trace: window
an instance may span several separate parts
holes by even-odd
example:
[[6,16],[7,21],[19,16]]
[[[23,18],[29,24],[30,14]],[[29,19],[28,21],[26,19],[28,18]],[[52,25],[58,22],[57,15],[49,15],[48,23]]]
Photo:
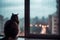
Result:
[[54,27],[55,30],[57,27]]
[[[30,32],[33,31],[33,29],[35,29],[35,32],[38,32],[39,34],[48,34],[46,33],[47,30],[46,30],[46,27],[47,27],[46,25],[51,25],[48,23],[51,22],[51,21],[48,20],[49,19],[49,16],[51,14],[53,16],[54,19],[55,16],[57,16],[57,8],[56,7],[57,4],[56,4],[56,0],[30,0],[30,24],[34,24],[35,25],[34,28],[33,28],[33,25],[32,28],[30,28]],[[40,26],[41,27],[41,29],[38,28],[38,26]],[[52,21],[54,21],[53,19],[50,18]],[[53,24],[54,22],[52,22]],[[38,31],[38,29],[40,30]],[[52,29],[50,29],[51,31]],[[49,22],[48,21],[49,21]],[[38,25],[39,24],[39,25]],[[52,26],[53,27],[53,26]],[[37,27],[37,28],[36,27]],[[36,29],[35,28],[36,28]],[[33,33],[33,32],[32,33]],[[51,34],[52,35],[52,34]]]
[[53,20],[56,22],[58,20]]
[[[23,15],[23,18],[25,18],[25,20],[23,20],[21,19],[21,23],[23,21],[25,22],[25,25],[22,23],[23,25],[22,26],[24,26],[25,29],[24,30],[25,31],[25,37],[27,37],[27,38],[39,38],[40,39],[40,38],[57,38],[58,37],[59,38],[58,35],[53,35],[51,33],[52,30],[51,29],[52,29],[52,25],[54,22],[52,22],[52,17],[55,13],[57,11],[57,8],[56,7],[57,4],[56,4],[56,0],[51,0],[51,1],[50,0],[25,0],[25,17],[24,17],[24,12],[23,12],[23,14],[22,13],[20,14],[20,13],[19,13],[21,17]],[[22,9],[23,9],[23,11],[24,11],[24,2],[23,2],[23,8]],[[49,35],[47,35],[46,30],[47,32],[50,32],[48,33]],[[22,2],[19,0],[19,3]],[[1,12],[3,12],[2,10],[0,10]],[[50,18],[48,16],[51,15]],[[22,29],[19,29],[23,31]],[[42,33],[45,33],[42,35]],[[19,10],[19,12],[21,11]],[[43,30],[45,31],[43,32]],[[54,8],[53,8],[54,5]],[[6,11],[7,9],[6,10],[4,9]],[[4,13],[6,13],[4,12]],[[50,13],[52,13],[50,14]],[[48,20],[48,19],[50,19]],[[51,23],[50,22],[51,21]],[[42,30],[42,29],[44,29]],[[37,31],[37,30],[39,30]],[[41,32],[42,31],[42,33]],[[0,2],[1,3],[1,2]],[[49,4],[49,5],[48,4]],[[19,7],[20,8],[20,7]],[[47,7],[47,8],[46,7]],[[3,8],[2,8],[3,9]],[[10,8],[9,8],[10,9]],[[15,10],[14,11],[15,11]],[[22,12],[22,11],[21,12]],[[11,12],[12,13],[12,12]],[[13,13],[14,13],[14,12]],[[1,14],[1,13],[0,13]],[[57,13],[56,13],[57,14]],[[5,15],[6,15],[6,14]],[[22,14],[22,15],[21,14]],[[40,17],[41,16],[41,17]],[[7,19],[7,18],[6,18]],[[49,22],[49,23],[48,22]],[[51,27],[50,26],[51,26]],[[50,34],[49,34],[50,33]]]
[[54,23],[54,25],[58,25],[58,23]]
[[[38,37],[39,36],[40,37],[40,35],[56,35],[52,33],[53,30],[52,30],[54,26],[54,17],[59,15],[57,15],[58,14],[58,11],[57,10],[58,8],[56,8],[57,3],[56,0],[30,0],[30,24],[32,24],[33,25],[34,24],[35,26],[30,27],[30,34],[31,34],[31,37],[33,35],[34,38],[34,35],[35,35],[35,38],[37,36]],[[49,25],[49,27],[47,27],[46,25]],[[51,15],[51,17],[48,16]],[[49,32],[51,33],[49,34]],[[41,25],[38,25],[41,24]],[[50,22],[52,22],[50,23]],[[43,25],[41,26],[41,25]],[[49,29],[47,30],[47,29]],[[39,27],[40,26],[40,27]],[[57,30],[58,30],[58,29]],[[59,35],[59,34],[58,35]],[[42,36],[41,36],[42,37]],[[46,37],[47,38],[47,37]]]
[[59,22],[58,19],[55,19],[54,22],[57,23]]
[[57,30],[54,30],[54,32],[57,32]]
[[4,35],[4,25],[7,20],[9,20],[12,14],[12,13],[17,14],[18,14],[19,20],[19,34],[17,35],[22,36],[24,36],[24,27],[25,29],[24,22],[25,22],[24,17],[24,0],[0,0],[0,35]]

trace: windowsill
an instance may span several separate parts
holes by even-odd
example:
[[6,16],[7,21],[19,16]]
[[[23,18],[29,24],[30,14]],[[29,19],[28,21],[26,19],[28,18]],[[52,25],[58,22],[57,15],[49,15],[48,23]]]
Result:
[[34,38],[38,39],[36,38],[40,39],[44,38],[42,39],[50,39],[48,38],[52,39],[56,39],[60,38],[59,36],[60,36],[60,35],[44,35],[40,34],[41,35],[32,34],[28,34],[30,35],[25,37],[28,38]]
[[[22,36],[20,36],[20,38],[19,36],[17,40],[24,40],[26,39]],[[0,35],[0,39],[4,38],[3,37],[3,35]]]
[[[42,38],[45,39],[50,39],[48,38],[52,39],[56,39],[60,38],[59,36],[60,36],[60,35],[46,35],[38,34],[39,35],[34,34],[30,34],[26,36],[18,36],[18,38],[31,38],[42,39]],[[5,35],[0,35],[0,37],[3,37]]]

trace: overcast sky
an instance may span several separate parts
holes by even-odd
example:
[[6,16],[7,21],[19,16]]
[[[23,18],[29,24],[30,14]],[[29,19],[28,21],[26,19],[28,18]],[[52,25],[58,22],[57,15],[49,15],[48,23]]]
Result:
[[18,14],[19,18],[25,17],[24,16],[24,0],[0,0],[0,14],[4,15],[4,17],[10,17],[12,14],[13,13],[17,14],[18,12],[19,16]]
[[30,14],[31,12],[30,16],[33,17],[37,16],[41,18],[42,16],[47,17],[48,17],[49,14],[52,14],[56,12],[56,3],[57,5],[56,0],[31,0],[30,5],[31,3],[30,7],[31,9],[30,10]]
[[[53,13],[56,12],[56,0],[30,0],[30,16],[33,17],[37,16],[40,17],[44,16],[47,17],[48,15]],[[10,17],[11,15],[11,13],[18,13],[19,14],[19,18],[25,17],[24,16],[24,0],[0,0],[0,14],[3,15],[5,16],[3,17]]]

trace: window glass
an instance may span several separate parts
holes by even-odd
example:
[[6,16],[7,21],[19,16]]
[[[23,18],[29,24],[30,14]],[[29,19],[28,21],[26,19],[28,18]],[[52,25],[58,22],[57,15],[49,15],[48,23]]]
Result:
[[12,13],[17,14],[18,14],[19,20],[19,36],[24,36],[24,0],[0,0],[0,35],[4,35],[4,25],[7,20],[9,20],[12,14]]
[[[30,0],[30,33],[33,34],[42,34],[53,35],[51,34],[55,35],[53,34],[59,34],[58,29],[53,28],[56,26],[54,24],[57,22],[54,23],[54,20],[58,21],[58,20],[54,18],[59,18],[57,17],[58,15],[58,11],[57,4],[56,0]],[[57,32],[53,32],[55,31],[53,29],[57,30]],[[58,26],[55,27],[59,28],[58,27]]]

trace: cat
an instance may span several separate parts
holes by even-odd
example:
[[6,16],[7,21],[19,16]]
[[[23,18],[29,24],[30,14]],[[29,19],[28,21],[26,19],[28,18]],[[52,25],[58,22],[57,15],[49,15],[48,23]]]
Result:
[[15,38],[18,33],[19,30],[18,29],[19,20],[18,19],[18,14],[13,14],[12,12],[12,15],[10,19],[11,20],[7,20],[4,26],[4,32],[6,37],[11,37]]

